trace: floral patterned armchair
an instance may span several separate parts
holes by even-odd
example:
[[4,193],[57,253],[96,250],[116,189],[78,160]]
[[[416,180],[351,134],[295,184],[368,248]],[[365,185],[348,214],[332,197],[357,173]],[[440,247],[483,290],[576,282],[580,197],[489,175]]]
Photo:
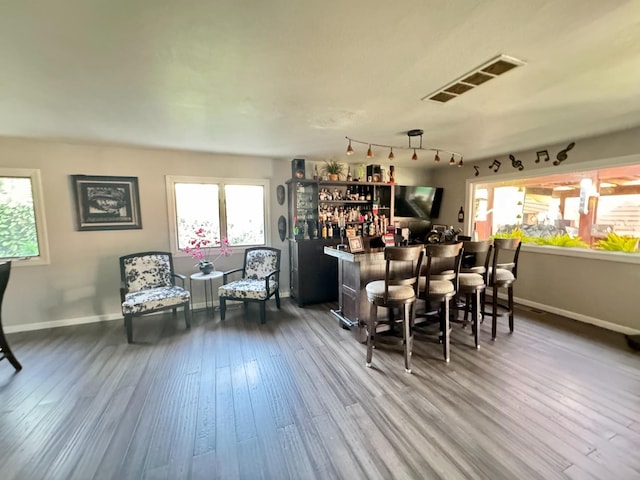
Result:
[[[120,257],[121,286],[120,290],[125,327],[128,342],[132,344],[132,317],[173,308],[174,315],[179,307],[183,306],[186,327],[190,329],[190,292],[184,288],[185,276],[174,272],[172,254],[168,252],[154,251],[130,254]],[[175,278],[181,279],[182,287],[175,284]]]
[[[253,247],[245,250],[244,267],[224,272],[223,277],[223,284],[218,290],[220,305],[221,320],[225,320],[226,306],[226,300],[233,300],[242,301],[246,310],[249,302],[260,302],[260,323],[265,323],[266,301],[275,295],[276,305],[280,309],[279,284],[280,261],[281,253],[280,249],[268,247]],[[229,277],[238,272],[242,272],[242,278],[234,281],[228,282]]]

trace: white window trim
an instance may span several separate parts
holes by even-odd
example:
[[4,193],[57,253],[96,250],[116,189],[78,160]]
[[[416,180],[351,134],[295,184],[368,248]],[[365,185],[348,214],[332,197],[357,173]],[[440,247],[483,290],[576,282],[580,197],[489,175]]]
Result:
[[[640,163],[640,154],[577,163],[573,165],[569,164],[554,165],[552,173],[545,169],[533,169],[527,172],[515,172],[479,177],[474,177],[466,180],[466,212],[472,212],[475,201],[474,194],[474,188],[476,184],[483,184],[511,180],[517,180],[526,178],[539,177],[550,174],[572,173],[609,167],[615,167],[636,164]],[[537,253],[600,260],[631,264],[640,264],[640,254],[577,248],[548,246],[523,243],[520,250]],[[465,221],[464,230],[466,235],[471,235],[473,222],[470,214]]]
[[[270,245],[271,235],[270,206],[269,201],[270,183],[269,179],[233,178],[210,177],[194,176],[179,176],[167,175],[165,178],[166,181],[168,221],[169,227],[169,241],[172,254],[176,257],[188,257],[191,255],[177,249],[177,238],[176,215],[175,194],[174,183],[183,183],[218,184],[222,186],[226,184],[241,185],[258,185],[263,187],[264,193],[263,206],[264,204],[264,213],[265,245]],[[245,248],[250,248],[251,246],[233,246],[234,251],[238,251],[243,252]],[[221,216],[226,216],[223,205],[220,205],[221,212]]]
[[13,260],[13,266],[17,267],[46,265],[50,265],[50,254],[46,222],[43,193],[40,170],[36,169],[0,168],[0,176],[5,177],[27,177],[31,179],[32,190],[35,218],[39,252],[39,256]]

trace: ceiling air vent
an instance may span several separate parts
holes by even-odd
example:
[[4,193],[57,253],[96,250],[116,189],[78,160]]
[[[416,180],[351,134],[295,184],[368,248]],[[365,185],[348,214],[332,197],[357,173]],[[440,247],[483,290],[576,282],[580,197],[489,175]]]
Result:
[[515,58],[504,55],[500,55],[477,68],[463,75],[454,81],[424,97],[420,100],[430,100],[442,103],[447,102],[466,92],[471,90],[476,87],[511,70],[516,67],[524,65],[524,62]]

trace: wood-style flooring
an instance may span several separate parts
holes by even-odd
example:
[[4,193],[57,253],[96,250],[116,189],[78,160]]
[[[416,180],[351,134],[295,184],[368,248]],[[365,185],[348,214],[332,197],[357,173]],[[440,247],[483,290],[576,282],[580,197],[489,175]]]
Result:
[[501,318],[497,343],[490,342],[490,321],[482,324],[481,349],[475,351],[470,330],[453,325],[450,365],[443,362],[441,345],[417,341],[412,359],[413,374],[404,373],[401,349],[383,346],[374,351],[373,368],[365,368],[365,346],[354,340],[353,332],[340,328],[326,304],[298,309],[290,299],[283,299],[280,312],[269,301],[266,325],[258,324],[258,307],[230,309],[224,322],[196,311],[191,330],[185,330],[182,314],[134,319],[134,345],[127,344],[123,324],[118,321],[8,335],[12,349],[25,369],[15,374],[9,362],[0,362],[0,479],[92,479],[516,479],[640,479],[640,355],[626,347],[623,336],[550,314],[518,309],[513,336]]

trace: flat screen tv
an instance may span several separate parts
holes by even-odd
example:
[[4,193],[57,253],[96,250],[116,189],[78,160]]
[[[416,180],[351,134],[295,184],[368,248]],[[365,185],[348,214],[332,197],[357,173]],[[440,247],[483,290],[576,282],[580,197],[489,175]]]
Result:
[[397,217],[405,217],[425,219],[430,220],[438,218],[443,194],[443,188],[439,187],[421,186],[404,186],[396,185],[394,191],[394,215]]

